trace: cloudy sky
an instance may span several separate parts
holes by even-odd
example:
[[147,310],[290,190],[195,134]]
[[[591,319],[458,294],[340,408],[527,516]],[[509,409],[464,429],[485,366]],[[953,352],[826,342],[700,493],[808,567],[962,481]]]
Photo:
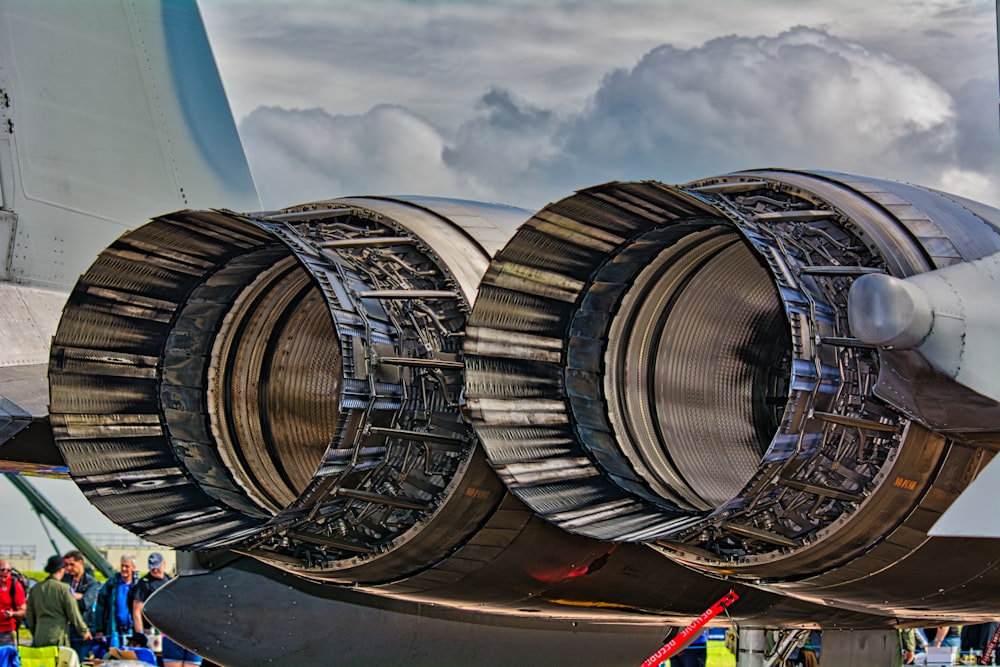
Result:
[[911,181],[1000,204],[998,119],[995,3],[981,0],[871,2],[867,0],[565,0],[561,2],[438,0],[361,2],[337,1],[282,3],[245,0],[202,0],[201,6],[245,146],[266,207],[340,195],[417,193],[485,199],[533,208],[580,188],[609,180],[647,179],[680,182],[743,168],[773,166],[842,170]]
[[[532,208],[606,180],[651,179],[682,182],[738,169],[770,166],[842,170],[919,183],[1000,205],[1000,146],[995,3],[983,0],[887,0],[568,0],[544,3],[530,0],[297,1],[201,0],[201,7],[229,97],[265,206],[276,207],[314,199],[363,194],[420,194],[476,198]],[[83,532],[112,532],[116,528],[91,508],[71,483],[42,480],[38,484]],[[37,544],[43,556],[49,552],[41,527],[12,486],[0,483],[0,504],[24,518],[0,542]]]

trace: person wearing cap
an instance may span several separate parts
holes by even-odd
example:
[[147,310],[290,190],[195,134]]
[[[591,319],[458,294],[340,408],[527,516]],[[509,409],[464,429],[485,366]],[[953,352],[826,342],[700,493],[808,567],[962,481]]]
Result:
[[130,590],[129,603],[132,610],[133,626],[133,632],[144,633],[146,628],[145,622],[142,616],[142,611],[145,601],[159,588],[170,580],[164,569],[164,556],[157,552],[152,552],[148,559],[149,570]]
[[[164,557],[159,553],[155,552],[150,554],[148,562],[149,572],[141,578],[132,591],[133,628],[135,633],[143,633],[147,627],[142,616],[142,609],[145,602],[153,592],[169,581],[170,577],[164,572]],[[202,664],[202,658],[173,641],[167,636],[163,634],[161,656],[164,667],[198,666]]]
[[55,555],[48,558],[45,570],[49,577],[32,588],[27,599],[25,618],[32,631],[33,639],[33,646],[70,646],[69,628],[71,625],[84,640],[88,641],[93,637],[81,615],[76,601],[68,585],[62,582],[66,566],[61,556]]

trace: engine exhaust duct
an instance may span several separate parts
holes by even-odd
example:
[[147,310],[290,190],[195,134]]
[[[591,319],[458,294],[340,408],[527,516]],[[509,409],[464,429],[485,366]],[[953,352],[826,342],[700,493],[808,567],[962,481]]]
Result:
[[673,558],[714,573],[759,580],[800,578],[849,561],[890,535],[922,532],[907,515],[924,501],[944,458],[962,474],[972,476],[992,453],[947,457],[949,443],[874,395],[882,351],[852,335],[847,296],[855,279],[873,274],[902,278],[995,253],[1000,244],[996,228],[952,197],[912,186],[846,175],[762,170],[733,174],[676,187],[653,182],[611,183],[587,189],[538,211],[493,259],[469,322],[466,353],[469,411],[493,466],[510,489],[540,515],[568,531],[601,539],[649,542]]
[[[478,450],[474,433],[461,416],[464,323],[489,254],[528,214],[518,209],[445,200],[361,199],[319,203],[251,217],[220,211],[185,211],[163,216],[121,238],[98,258],[73,291],[54,340],[50,373],[52,420],[58,443],[78,485],[97,507],[120,526],[162,544],[184,549],[231,548],[315,576],[390,579],[437,561],[483,522],[505,493]],[[432,518],[450,530],[430,533],[421,530]]]

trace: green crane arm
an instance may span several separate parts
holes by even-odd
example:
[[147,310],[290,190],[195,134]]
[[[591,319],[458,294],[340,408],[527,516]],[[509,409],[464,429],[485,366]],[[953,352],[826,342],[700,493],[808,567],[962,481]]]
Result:
[[88,542],[83,536],[37,489],[21,476],[15,475],[7,475],[8,479],[25,497],[36,513],[48,519],[85,557],[96,568],[107,578],[113,577],[116,570],[93,545]]

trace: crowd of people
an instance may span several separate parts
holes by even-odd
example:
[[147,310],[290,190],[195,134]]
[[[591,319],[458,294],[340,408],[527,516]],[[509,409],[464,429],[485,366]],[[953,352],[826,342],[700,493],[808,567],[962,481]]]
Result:
[[[0,560],[0,647],[18,645],[17,625],[22,622],[31,630],[32,647],[69,646],[76,652],[81,661],[91,659],[135,659],[157,665],[156,656],[146,636],[155,633],[142,614],[145,603],[154,592],[169,580],[162,554],[153,552],[148,559],[148,572],[140,577],[135,556],[127,554],[121,558],[119,571],[101,585],[86,566],[83,554],[75,550],[60,556],[50,556],[45,565],[46,579],[30,587],[18,577],[9,562]],[[163,640],[160,658],[163,667],[186,667],[203,663],[201,657],[181,646],[164,635],[155,634]]]
[[[33,647],[70,646],[81,659],[130,659],[157,664],[156,654],[148,644],[147,635],[153,631],[142,614],[145,603],[154,592],[170,580],[162,554],[153,552],[148,559],[148,572],[140,577],[135,556],[122,556],[118,573],[102,584],[87,570],[82,552],[74,550],[60,556],[51,556],[45,565],[46,579],[33,586],[26,585],[27,579],[18,578],[8,561],[0,560],[0,648],[18,645],[17,625],[23,622],[31,629]],[[995,622],[960,626],[906,629],[899,632],[903,664],[913,664],[918,653],[928,647],[955,647],[962,652],[985,652],[999,625]],[[201,665],[202,658],[162,634],[161,660],[163,667],[182,667]],[[804,667],[820,666],[821,631],[811,631],[795,649],[788,663]],[[679,653],[669,659],[671,667],[705,667],[707,654],[706,632]]]

